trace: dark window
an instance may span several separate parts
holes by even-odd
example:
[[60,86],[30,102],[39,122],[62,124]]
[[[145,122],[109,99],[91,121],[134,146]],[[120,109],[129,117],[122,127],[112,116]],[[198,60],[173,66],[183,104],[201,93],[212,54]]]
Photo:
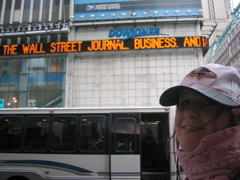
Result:
[[56,116],[53,118],[52,127],[51,146],[51,150],[54,151],[74,151],[76,148],[76,142],[77,136],[76,138],[77,126],[77,117],[75,116]]
[[53,0],[53,4],[52,15],[52,20],[59,20],[59,11],[60,7],[59,9],[60,4],[60,0]]
[[40,4],[40,0],[34,0],[33,11],[32,23],[33,22],[39,22],[39,18]]
[[19,116],[11,117],[4,116],[0,118],[0,150],[7,150],[11,151],[14,150],[19,150],[20,148],[20,142],[21,132],[23,121],[23,117]]
[[62,15],[63,22],[68,22],[69,20],[69,15],[70,17],[69,12],[70,0],[64,0],[63,7],[62,12],[63,10]]
[[11,10],[12,0],[7,0],[6,3],[5,11],[4,18],[4,23],[5,25],[9,25],[10,20],[10,16]]
[[49,126],[50,118],[47,116],[28,116],[26,119],[24,131],[24,142],[23,147],[25,151],[40,151],[38,152],[46,151],[47,149],[47,142],[49,134]]
[[117,118],[114,123],[114,135],[115,133],[114,142],[115,150],[119,152],[133,152],[136,148],[136,120],[133,118]]
[[105,142],[104,141],[105,133],[105,129],[106,117],[104,116],[83,116],[81,117],[80,134],[80,150],[89,151],[103,151],[104,149]]
[[[2,10],[2,6],[0,9],[0,18],[1,20]],[[2,5],[3,4],[3,0],[0,0],[0,4]]]
[[49,20],[49,14],[50,0],[43,0],[43,10],[42,21],[44,22],[48,22]]
[[23,23],[28,23],[29,22],[30,10],[30,1],[32,0],[25,0],[24,3],[23,18]]

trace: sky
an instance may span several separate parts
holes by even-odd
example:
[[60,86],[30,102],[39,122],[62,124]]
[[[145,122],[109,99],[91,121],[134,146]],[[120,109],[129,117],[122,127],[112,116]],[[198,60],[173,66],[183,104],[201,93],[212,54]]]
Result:
[[239,1],[240,0],[232,0],[233,4],[233,8],[234,8],[238,5]]

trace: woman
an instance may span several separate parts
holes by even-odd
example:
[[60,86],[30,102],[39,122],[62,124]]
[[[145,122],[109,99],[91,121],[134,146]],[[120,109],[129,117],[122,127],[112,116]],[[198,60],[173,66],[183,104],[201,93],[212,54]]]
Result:
[[227,180],[240,179],[240,94],[240,73],[234,68],[216,64],[208,64],[190,72],[183,80],[180,85],[170,88],[163,93],[160,98],[160,104],[166,106],[177,105],[175,121],[175,135],[180,146],[176,153],[179,160],[180,164],[184,171],[186,180]]

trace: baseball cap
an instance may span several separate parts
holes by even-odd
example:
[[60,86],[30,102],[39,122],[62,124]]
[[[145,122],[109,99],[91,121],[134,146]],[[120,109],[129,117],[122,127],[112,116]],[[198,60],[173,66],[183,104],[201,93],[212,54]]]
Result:
[[185,76],[180,85],[172,87],[163,92],[164,93],[160,96],[159,103],[164,106],[169,106],[176,105],[178,102],[179,96],[183,91],[187,90],[191,90],[195,91],[220,103],[229,106],[240,106],[240,75],[239,71],[235,68],[218,64],[207,64],[195,69]]

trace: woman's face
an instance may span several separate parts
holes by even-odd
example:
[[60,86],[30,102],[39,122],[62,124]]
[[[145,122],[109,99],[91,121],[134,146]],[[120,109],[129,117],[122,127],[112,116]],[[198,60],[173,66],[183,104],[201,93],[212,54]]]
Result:
[[191,151],[195,149],[199,145],[200,141],[203,137],[215,132],[217,132],[226,128],[230,126],[230,114],[229,110],[219,103],[197,93],[191,90],[187,90],[182,93],[179,98],[178,108],[177,108],[175,120],[175,129],[177,138],[183,151]]

